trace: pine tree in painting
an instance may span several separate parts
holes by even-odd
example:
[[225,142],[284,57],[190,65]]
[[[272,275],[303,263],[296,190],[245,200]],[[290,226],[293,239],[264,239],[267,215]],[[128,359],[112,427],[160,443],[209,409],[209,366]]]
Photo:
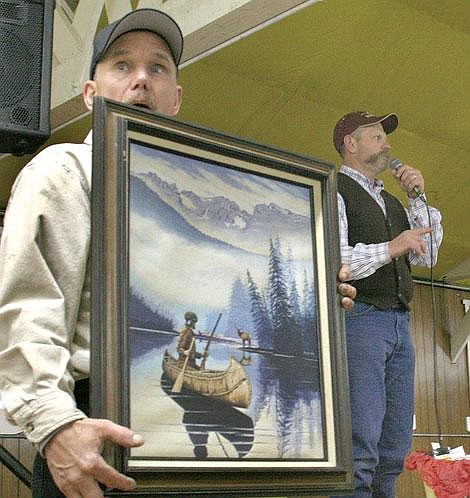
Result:
[[247,271],[248,292],[251,306],[251,313],[254,324],[254,334],[256,341],[260,348],[267,349],[272,349],[273,345],[273,330],[271,321],[266,303],[251,275],[249,271]]
[[270,240],[269,269],[270,309],[273,325],[273,347],[276,352],[287,354],[301,354],[303,350],[299,326],[296,322],[289,301],[289,297],[286,278],[284,274],[282,256],[279,241]]

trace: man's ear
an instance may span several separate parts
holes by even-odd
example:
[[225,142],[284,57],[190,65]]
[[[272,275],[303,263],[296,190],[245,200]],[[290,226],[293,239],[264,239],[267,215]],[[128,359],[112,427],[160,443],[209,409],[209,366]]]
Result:
[[181,86],[177,85],[176,89],[174,106],[173,109],[173,114],[171,115],[175,116],[177,115],[180,109],[182,102],[182,93],[183,91]]
[[346,135],[343,140],[344,146],[345,149],[350,152],[354,152],[356,148],[357,144],[356,139],[350,135]]
[[92,80],[89,80],[85,82],[83,90],[83,98],[86,108],[91,111],[93,106],[93,99],[96,94],[97,96],[97,93],[96,82]]

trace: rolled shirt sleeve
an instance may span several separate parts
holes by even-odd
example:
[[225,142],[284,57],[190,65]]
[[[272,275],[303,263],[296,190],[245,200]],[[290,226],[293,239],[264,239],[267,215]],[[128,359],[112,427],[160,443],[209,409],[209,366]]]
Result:
[[443,239],[443,228],[441,222],[442,217],[440,211],[433,207],[428,205],[422,198],[409,198],[409,208],[407,212],[408,217],[411,228],[432,227],[432,232],[423,236],[426,243],[427,250],[419,257],[413,252],[409,254],[409,260],[411,265],[426,267],[430,268],[436,264],[439,249]]

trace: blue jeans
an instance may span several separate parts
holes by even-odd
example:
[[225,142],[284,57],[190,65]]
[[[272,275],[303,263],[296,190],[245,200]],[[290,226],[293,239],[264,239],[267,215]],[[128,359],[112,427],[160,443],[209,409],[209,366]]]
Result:
[[355,482],[355,493],[352,498],[395,498],[395,481],[403,469],[403,462],[411,446],[414,405],[414,349],[409,333],[409,315],[407,311],[389,309],[384,311],[366,303],[356,302],[353,310],[346,313],[347,348],[352,425],[354,478]]

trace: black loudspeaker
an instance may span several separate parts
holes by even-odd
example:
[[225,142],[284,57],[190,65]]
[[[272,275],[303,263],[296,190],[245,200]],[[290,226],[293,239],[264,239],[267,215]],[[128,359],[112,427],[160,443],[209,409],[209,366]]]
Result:
[[10,152],[16,155],[34,152],[50,135],[50,102],[54,0],[0,0],[0,152]]

